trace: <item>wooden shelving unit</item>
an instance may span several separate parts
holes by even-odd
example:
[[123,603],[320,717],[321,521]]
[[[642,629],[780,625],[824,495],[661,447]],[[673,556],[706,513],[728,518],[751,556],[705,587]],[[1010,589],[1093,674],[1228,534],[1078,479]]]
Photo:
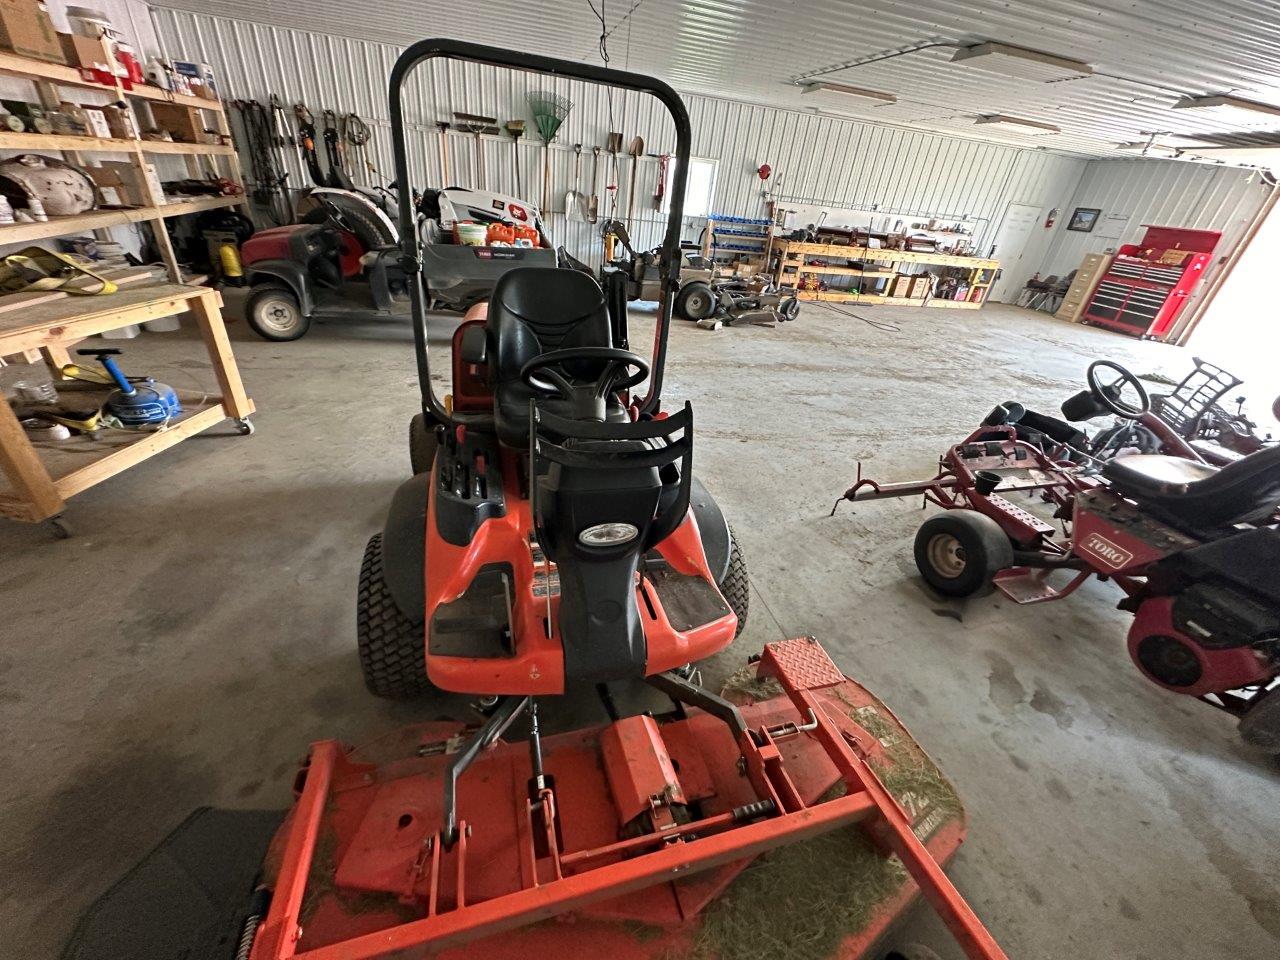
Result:
[[[72,162],[86,167],[82,153],[119,154],[141,167],[150,156],[171,155],[183,157],[189,178],[202,179],[209,172],[201,167],[199,157],[209,157],[216,175],[243,186],[243,176],[232,144],[205,144],[0,131],[0,150],[62,153]],[[212,120],[212,129],[229,138],[230,128],[221,102],[142,86],[125,89],[118,79],[113,85],[104,85],[84,75],[78,68],[36,60],[0,51],[0,74],[33,81],[43,107],[55,110],[64,99],[76,99],[65,95],[58,88],[97,91],[131,107],[137,129],[145,129],[133,109],[132,100],[172,103],[204,110]],[[246,205],[244,194],[168,200],[142,178],[147,202],[136,207],[100,209],[76,216],[55,218],[46,221],[0,225],[0,244],[14,244],[91,231],[104,240],[109,227],[131,223],[160,223],[167,218],[225,207]],[[157,228],[152,232],[171,281],[179,282],[182,275],[166,229]],[[104,42],[104,58],[112,60]]]
[[731,256],[737,260],[760,262],[762,270],[768,267],[773,245],[772,220],[743,218],[712,214],[707,218],[703,244],[703,256],[710,260],[716,261],[718,257]]
[[[775,278],[778,285],[796,289],[797,298],[805,300],[951,308],[956,309],[978,309],[984,303],[999,268],[999,260],[945,254],[923,253],[838,244],[826,244],[786,241],[779,246],[779,263]],[[957,300],[934,297],[924,298],[887,296],[883,293],[858,290],[797,290],[799,279],[804,274],[845,276],[885,282],[899,275],[898,266],[921,265],[967,270],[967,300]],[[805,262],[814,256],[843,262],[856,260],[874,265],[870,268],[830,264],[816,265]]]

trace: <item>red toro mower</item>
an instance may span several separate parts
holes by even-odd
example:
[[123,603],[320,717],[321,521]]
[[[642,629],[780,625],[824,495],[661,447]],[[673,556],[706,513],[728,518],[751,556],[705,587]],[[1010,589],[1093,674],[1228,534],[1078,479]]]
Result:
[[[427,40],[406,49],[391,73],[391,113],[397,174],[407,167],[401,91],[411,70],[438,56],[557,75],[651,94],[673,117],[676,160],[661,269],[664,280],[652,361],[627,350],[626,310],[612,311],[592,276],[568,268],[513,269],[499,280],[487,310],[477,308],[455,335],[451,402],[433,391],[425,338],[427,296],[409,199],[401,198],[401,262],[409,278],[423,410],[410,429],[418,473],[396,493],[383,533],[370,540],[361,577],[357,635],[366,682],[377,695],[404,697],[440,690],[475,695],[482,722],[418,724],[354,751],[334,740],[315,743],[296,780],[296,803],[272,838],[239,939],[241,960],[354,960],[377,957],[735,957],[744,941],[805,924],[815,946],[805,956],[862,957],[874,949],[918,892],[936,908],[969,957],[997,960],[1003,953],[940,869],[964,835],[964,815],[949,785],[885,706],[841,672],[812,637],[773,642],[720,693],[701,688],[694,663],[729,646],[747,615],[745,570],[722,512],[693,476],[694,422],[690,406],[666,414],[660,401],[691,137],[685,105],[668,85],[644,76],[447,40]],[[606,723],[560,733],[544,732],[553,696],[585,690]],[[629,715],[618,708],[617,692],[657,699],[663,707]],[[629,392],[647,377],[645,397]]]
[[920,481],[884,484],[860,475],[842,497],[853,502],[916,495],[948,512],[928,518],[915,536],[914,557],[924,580],[939,593],[957,598],[974,594],[990,583],[1020,605],[1067,597],[1091,576],[1115,582],[1125,594],[1119,606],[1135,615],[1128,637],[1129,654],[1146,677],[1169,690],[1197,697],[1238,717],[1245,741],[1280,751],[1280,448],[1270,447],[1219,466],[1209,464],[1163,420],[1153,414],[1139,379],[1117,364],[1099,360],[1088,369],[1089,389],[1063,403],[1074,419],[1085,419],[1087,405],[1138,424],[1157,438],[1165,454],[1120,455],[1098,464],[1069,442],[1069,423],[1026,411],[1016,404],[1000,404],[972,434],[943,453],[936,476]]

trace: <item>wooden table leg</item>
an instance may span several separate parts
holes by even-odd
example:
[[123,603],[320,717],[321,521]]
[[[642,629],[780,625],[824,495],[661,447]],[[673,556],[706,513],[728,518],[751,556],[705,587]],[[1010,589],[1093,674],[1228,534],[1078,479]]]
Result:
[[238,370],[220,310],[220,299],[215,289],[208,292],[190,301],[191,312],[196,316],[221,392],[223,405],[229,415],[238,420],[245,419],[255,411],[255,406],[246,394]]
[[45,362],[55,380],[67,379],[62,376],[62,367],[73,362],[66,345],[61,343],[54,343],[43,346],[41,350]]
[[31,519],[40,520],[54,516],[61,511],[65,503],[58,493],[53,482],[8,402],[0,391],[0,466],[16,493],[18,500],[30,507]]

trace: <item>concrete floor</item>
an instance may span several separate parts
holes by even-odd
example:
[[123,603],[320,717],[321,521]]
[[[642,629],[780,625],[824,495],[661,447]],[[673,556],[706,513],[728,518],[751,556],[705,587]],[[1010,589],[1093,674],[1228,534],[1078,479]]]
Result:
[[[1079,386],[1088,360],[1106,355],[1143,372],[1183,373],[1190,355],[995,304],[979,312],[860,307],[856,316],[810,305],[794,325],[704,333],[682,324],[673,333],[666,397],[695,402],[699,473],[731,515],[748,557],[754,590],[750,628],[708,671],[720,675],[771,639],[811,632],[821,638],[843,668],[882,695],[954,780],[971,814],[971,836],[951,873],[1011,956],[1235,959],[1280,955],[1280,870],[1271,845],[1280,832],[1279,765],[1239,744],[1230,718],[1145,683],[1123,653],[1129,616],[1114,610],[1115,590],[1093,583],[1067,602],[1023,609],[991,596],[953,604],[924,590],[909,555],[920,513],[913,504],[888,502],[826,516],[862,458],[873,475],[900,480],[928,472],[938,453],[1002,398],[1050,408]],[[362,547],[408,467],[404,425],[416,406],[413,361],[405,324],[324,324],[297,344],[267,345],[238,324],[232,330],[243,375],[260,408],[251,439],[218,428],[73,500],[75,538],[56,542],[42,529],[0,522],[0,591],[4,640],[0,655],[0,926],[8,957],[53,957],[80,911],[196,806],[283,807],[295,764],[313,738],[362,738],[438,708],[379,703],[363,690],[354,650],[354,588]],[[124,343],[130,363],[183,386],[207,373],[188,332]],[[925,919],[913,934],[937,947],[947,938]]]

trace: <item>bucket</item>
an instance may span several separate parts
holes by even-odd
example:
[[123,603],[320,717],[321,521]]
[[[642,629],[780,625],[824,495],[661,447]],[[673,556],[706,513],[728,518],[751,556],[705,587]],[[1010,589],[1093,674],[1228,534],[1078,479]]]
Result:
[[487,239],[488,229],[486,225],[476,223],[472,221],[459,221],[454,228],[454,234],[455,242],[463,245],[476,246],[484,246]]

